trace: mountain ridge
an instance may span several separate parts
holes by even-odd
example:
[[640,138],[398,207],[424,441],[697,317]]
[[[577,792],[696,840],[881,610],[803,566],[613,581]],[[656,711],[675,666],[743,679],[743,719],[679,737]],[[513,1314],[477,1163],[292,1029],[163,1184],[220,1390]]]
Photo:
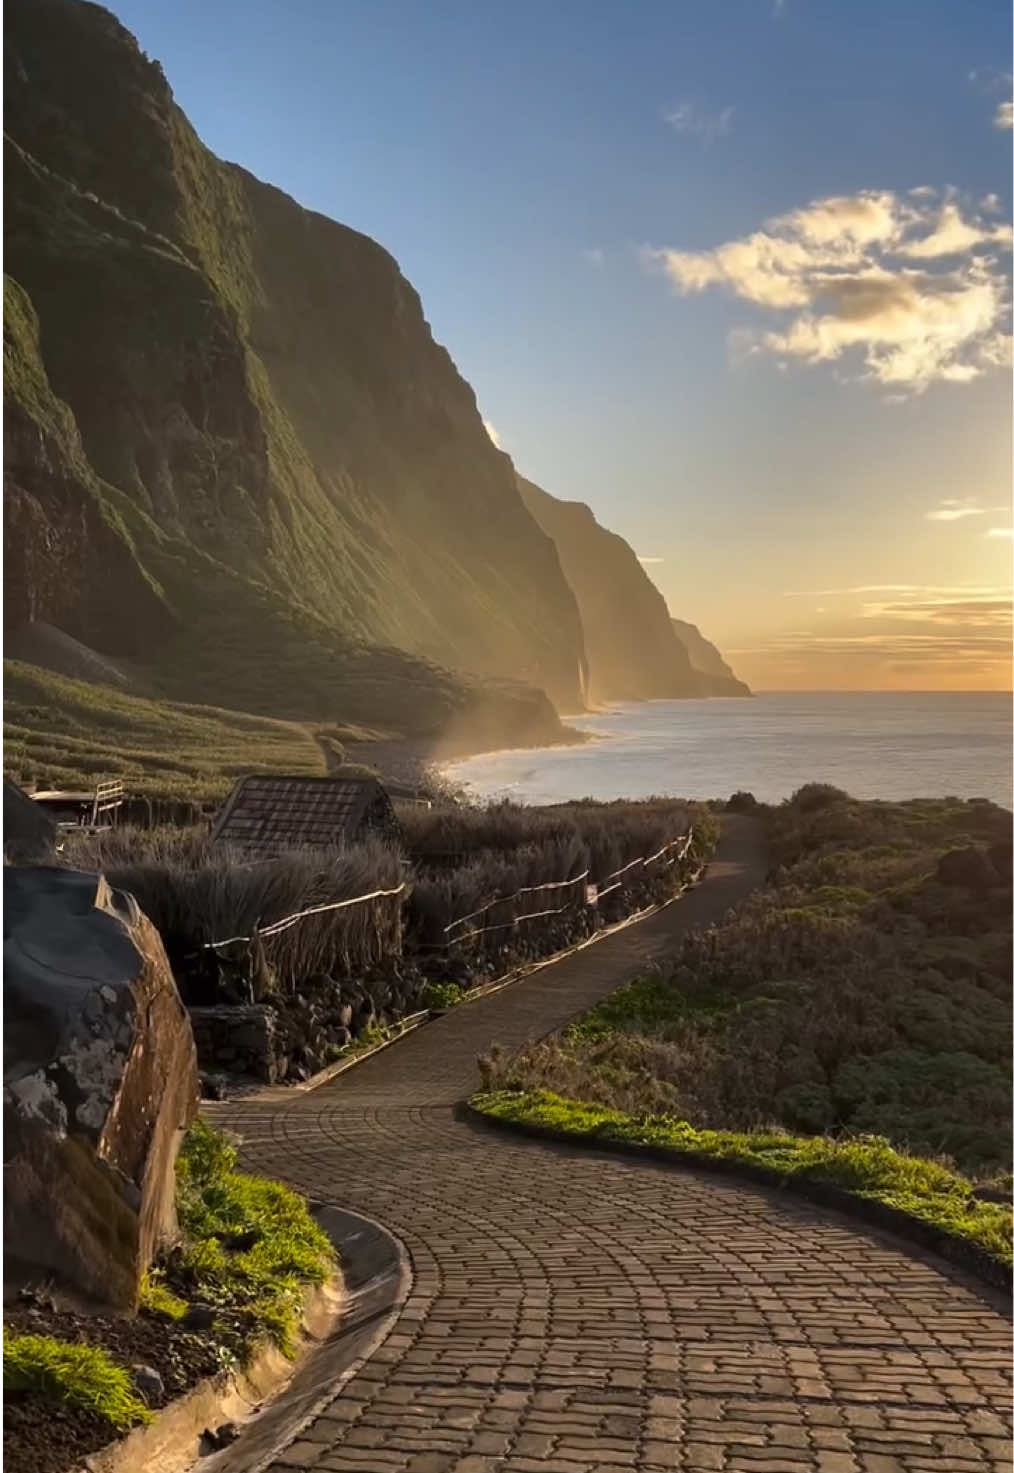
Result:
[[519,475],[520,492],[532,514],[557,545],[563,570],[575,593],[584,628],[589,675],[588,688],[591,701],[615,701],[749,695],[749,689],[735,677],[712,643],[703,639],[695,625],[671,617],[664,598],[625,539],[600,524],[591,508],[582,502],[561,500]]
[[11,0],[5,12],[7,218],[5,225],[5,628],[51,625],[105,657],[129,657],[134,692],[148,699],[190,702],[301,721],[343,720],[425,738],[448,750],[565,740],[556,708],[578,712],[587,701],[700,693],[664,604],[621,538],[609,545],[641,651],[625,671],[594,614],[587,577],[532,511],[509,457],[491,443],[471,388],[433,337],[418,295],[385,247],[212,155],[176,104],[163,72],[112,14],[87,0]]

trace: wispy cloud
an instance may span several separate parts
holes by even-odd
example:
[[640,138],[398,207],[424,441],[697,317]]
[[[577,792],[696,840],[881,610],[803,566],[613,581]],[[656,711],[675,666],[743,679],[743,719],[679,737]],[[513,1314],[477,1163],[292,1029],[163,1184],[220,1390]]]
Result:
[[1014,129],[1014,100],[1005,100],[997,106],[993,119],[994,127],[1000,130],[1009,130]]
[[643,565],[653,565],[662,563],[666,560],[659,556],[645,556],[637,555],[637,561]]
[[906,597],[919,598],[931,595],[966,598],[987,598],[1011,592],[1008,587],[999,585],[945,585],[893,583],[873,585],[857,585],[841,588],[826,588],[815,590],[785,591],[782,596],[792,598],[809,598],[887,593],[896,594]]
[[661,268],[680,295],[719,288],[756,307],[790,317],[781,330],[735,330],[738,357],[771,354],[781,363],[856,363],[860,376],[897,391],[920,392],[935,381],[968,382],[1002,360],[1010,337],[1005,329],[1010,298],[1009,283],[995,253],[1010,248],[1011,230],[959,205],[953,194],[942,198],[919,191],[917,196],[875,191],[825,198],[772,220],[750,235],[699,251],[649,247],[644,254],[647,262]]
[[497,449],[502,449],[502,445],[500,437],[494,425],[488,419],[483,418],[482,422],[487,435]]
[[586,262],[596,267],[602,267],[606,258],[603,250],[599,248],[587,248],[582,250],[582,255]]
[[728,135],[731,131],[734,108],[730,105],[717,112],[707,110],[690,101],[682,101],[675,107],[663,111],[663,119],[678,133],[698,138],[706,145],[712,144],[719,138]]
[[939,506],[926,512],[926,519],[931,521],[946,522],[951,522],[985,514],[985,509],[972,500],[944,499]]
[[1014,537],[1014,528],[1008,527],[993,527],[987,531],[986,536],[990,538],[1000,539],[1004,538],[1009,539]]
[[972,628],[1009,628],[1012,623],[1012,604],[1009,596],[1005,598],[980,598],[964,599],[946,598],[901,602],[879,602],[865,605],[861,615],[864,619],[895,620]]

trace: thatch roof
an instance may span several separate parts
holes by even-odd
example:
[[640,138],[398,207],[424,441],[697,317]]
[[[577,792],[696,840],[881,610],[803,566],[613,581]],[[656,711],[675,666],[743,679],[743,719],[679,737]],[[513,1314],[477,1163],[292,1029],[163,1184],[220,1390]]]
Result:
[[374,778],[248,776],[238,782],[215,823],[211,839],[228,843],[260,858],[303,847],[326,848],[337,844],[361,841],[371,833],[390,833],[397,829],[391,802],[382,784]]

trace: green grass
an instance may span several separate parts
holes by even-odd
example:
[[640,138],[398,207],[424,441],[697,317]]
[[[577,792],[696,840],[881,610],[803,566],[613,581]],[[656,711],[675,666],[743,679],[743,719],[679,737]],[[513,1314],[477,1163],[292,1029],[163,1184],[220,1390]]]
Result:
[[569,1026],[563,1035],[566,1041],[575,1043],[605,1040],[621,1032],[647,1034],[664,1037],[685,1018],[710,1014],[717,1016],[734,1004],[734,1000],[723,994],[689,996],[675,991],[661,976],[652,975],[634,981],[617,990]]
[[118,1365],[101,1348],[64,1342],[49,1336],[6,1332],[3,1344],[3,1378],[5,1394],[20,1392],[36,1393],[49,1401],[101,1417],[116,1432],[124,1432],[133,1426],[151,1421],[152,1415],[134,1391],[129,1371]]
[[180,1321],[185,1317],[188,1307],[187,1302],[179,1296],[173,1293],[164,1283],[158,1269],[147,1272],[142,1280],[139,1296],[139,1309],[150,1315],[174,1321]]
[[240,1311],[255,1335],[266,1334],[288,1354],[292,1354],[305,1286],[325,1282],[334,1269],[334,1251],[326,1235],[313,1220],[303,1197],[277,1182],[236,1172],[236,1151],[223,1136],[198,1119],[188,1134],[177,1166],[177,1208],[184,1241],[163,1267],[173,1292],[211,1304],[224,1311]]
[[325,775],[325,759],[311,728],[236,711],[153,700],[69,678],[15,661],[4,661],[4,719],[5,769],[16,778],[31,776],[40,786],[88,789],[103,779],[121,779],[131,795],[217,799],[228,793],[238,777],[249,772]]
[[880,1138],[833,1140],[819,1136],[803,1137],[775,1131],[745,1132],[699,1129],[684,1120],[663,1116],[636,1118],[607,1107],[566,1099],[547,1090],[522,1092],[498,1091],[476,1095],[470,1104],[483,1115],[505,1124],[532,1127],[563,1137],[595,1142],[666,1148],[692,1158],[711,1158],[768,1172],[781,1183],[802,1180],[834,1185],[860,1198],[880,1202],[952,1238],[975,1244],[1000,1264],[1011,1265],[1011,1212],[1006,1206],[976,1200],[969,1181],[933,1162],[902,1154]]
[[445,1011],[458,1005],[464,1001],[468,995],[467,989],[462,988],[459,984],[452,982],[431,982],[426,986],[422,998],[422,1006],[437,1011]]

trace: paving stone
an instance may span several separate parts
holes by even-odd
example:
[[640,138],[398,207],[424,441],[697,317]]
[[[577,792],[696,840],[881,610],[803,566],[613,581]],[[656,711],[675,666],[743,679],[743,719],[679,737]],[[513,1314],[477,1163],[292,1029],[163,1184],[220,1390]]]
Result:
[[209,1103],[209,1116],[242,1138],[243,1167],[284,1180],[315,1199],[378,1219],[400,1237],[416,1272],[404,1313],[380,1349],[272,1465],[278,1473],[624,1473],[683,1469],[691,1473],[958,1473],[1009,1468],[1009,1327],[1001,1302],[940,1265],[812,1204],[741,1181],[495,1133],[457,1119],[454,1107],[477,1087],[476,1058],[496,1042],[509,1052],[561,1025],[675,948],[688,928],[717,918],[764,873],[764,862],[739,825],[703,884],[667,910],[484,1000],[455,1010],[313,1092]]

